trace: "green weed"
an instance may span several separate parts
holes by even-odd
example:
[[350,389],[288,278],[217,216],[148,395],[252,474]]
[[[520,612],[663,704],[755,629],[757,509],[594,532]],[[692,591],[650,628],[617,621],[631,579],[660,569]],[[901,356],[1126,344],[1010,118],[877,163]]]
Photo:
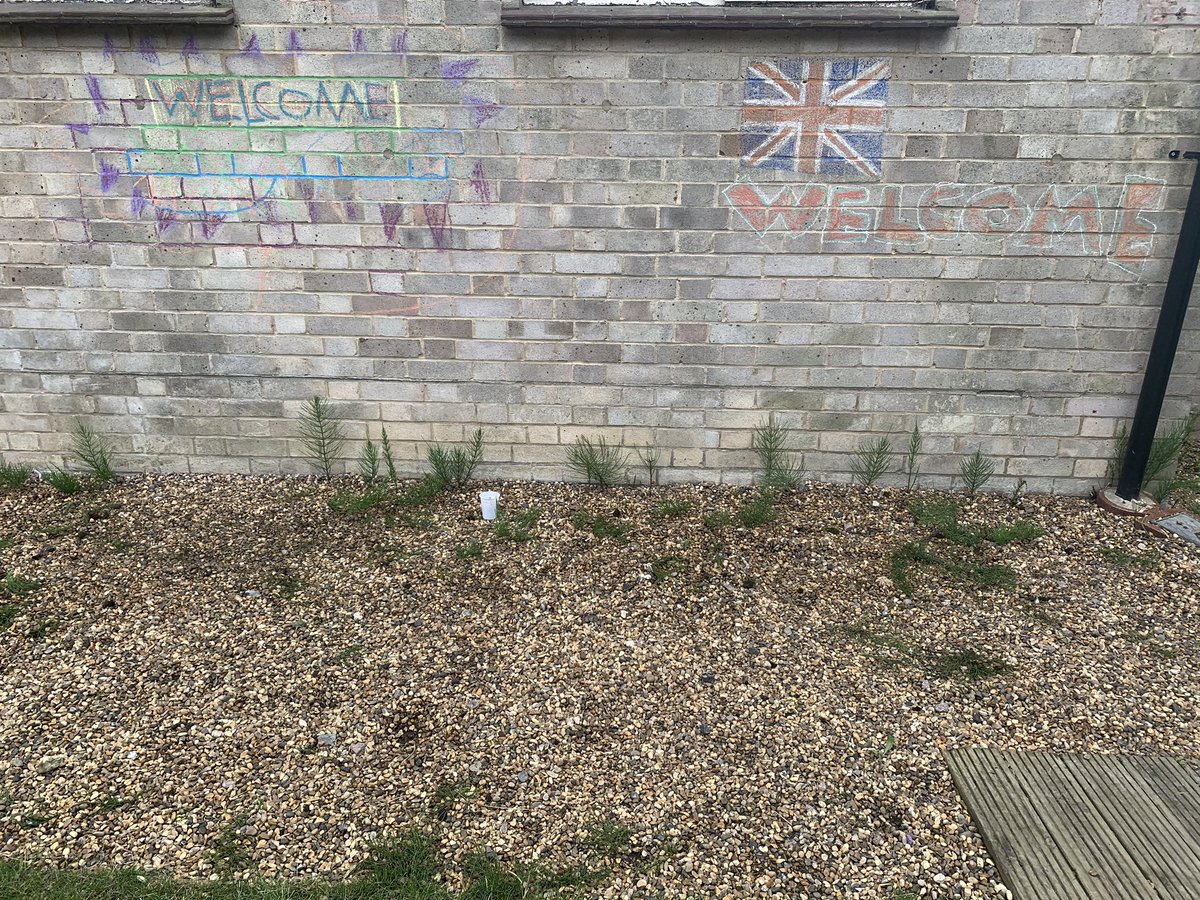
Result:
[[219,873],[230,875],[250,868],[252,861],[240,830],[249,824],[249,817],[242,813],[225,825],[217,834],[212,851],[214,867]]
[[637,450],[638,458],[642,468],[647,472],[647,485],[654,485],[657,481],[657,477],[660,466],[660,454],[657,448],[647,448]]
[[1096,549],[1102,559],[1114,566],[1121,568],[1129,568],[1133,567],[1144,568],[1152,568],[1155,564],[1154,558],[1150,555],[1129,552],[1118,548],[1106,546],[1100,546]]
[[656,507],[655,515],[662,518],[679,518],[689,513],[692,509],[692,505],[689,501],[681,500],[665,500]]
[[662,582],[667,580],[684,566],[684,561],[680,556],[669,555],[657,558],[650,563],[650,572],[653,582]]
[[716,511],[702,516],[702,523],[706,529],[715,531],[720,530],[730,525],[734,519],[728,512],[722,511]]
[[877,661],[889,665],[903,665],[913,660],[917,655],[917,650],[907,641],[896,635],[875,631],[867,623],[865,619],[861,619],[852,625],[834,626],[835,633],[875,648],[877,652],[875,656]]
[[512,514],[502,514],[496,521],[495,532],[497,539],[515,542],[528,542],[537,536],[533,530],[542,512],[539,507],[532,507]]
[[888,437],[881,437],[859,448],[853,455],[851,462],[852,480],[865,487],[873,486],[880,478],[891,470],[895,454]]
[[427,452],[427,459],[433,471],[433,476],[444,486],[461,486],[470,480],[475,469],[482,458],[484,441],[482,429],[476,429],[466,447],[455,447],[448,450],[438,445],[430,447]]
[[106,484],[115,481],[116,475],[113,465],[111,447],[108,441],[84,423],[78,422],[72,434],[72,454],[84,467],[95,481],[101,484]]
[[[477,853],[464,863],[465,888],[453,896],[439,880],[444,865],[434,837],[429,832],[414,830],[370,846],[370,855],[344,883],[332,883],[327,880],[296,881],[244,880],[177,881],[132,870],[49,869],[14,860],[0,860],[0,896],[36,900],[279,900],[453,900],[520,900],[594,886],[608,876],[605,871],[592,871],[580,866],[555,871],[539,866],[501,863],[493,854]],[[236,820],[222,830],[212,855],[222,872],[245,871],[251,864]],[[35,827],[49,820],[39,816],[24,827]]]
[[25,485],[32,474],[32,468],[28,466],[9,464],[0,457],[0,487],[17,489]]
[[768,487],[787,488],[795,488],[801,483],[803,475],[803,457],[797,459],[795,455],[788,447],[791,429],[779,422],[771,413],[765,422],[754,428],[751,437],[751,449],[758,455],[760,473],[759,480]]
[[428,475],[403,492],[397,500],[398,505],[406,507],[416,507],[425,505],[435,499],[445,489],[445,484],[434,475]]
[[460,801],[474,796],[477,789],[473,782],[466,780],[439,782],[429,806],[435,817],[440,821],[446,820],[456,804]]
[[739,524],[746,528],[756,528],[774,521],[775,517],[774,500],[769,490],[760,490],[746,503],[737,510],[737,517]]
[[605,539],[611,539],[622,544],[628,542],[628,534],[632,529],[632,525],[628,523],[617,522],[602,515],[581,510],[572,514],[570,521],[574,527],[580,530],[590,530],[594,537]]
[[301,412],[299,430],[301,441],[309,458],[320,475],[327,479],[332,477],[334,465],[339,457],[345,442],[345,432],[341,421],[327,403],[317,396],[313,396],[304,406]]
[[975,494],[991,479],[995,471],[995,462],[983,456],[982,451],[977,449],[974,453],[960,461],[959,474],[963,482],[967,494]]
[[66,470],[54,468],[42,473],[42,480],[48,484],[62,495],[70,496],[82,492],[84,486],[81,479]]
[[359,461],[359,470],[361,478],[370,485],[379,478],[381,458],[379,449],[369,437],[361,450]]
[[340,491],[328,499],[327,504],[334,512],[345,515],[358,515],[371,511],[388,500],[388,491],[385,485],[373,484],[363,492],[349,491]]
[[604,488],[611,486],[624,478],[627,465],[627,453],[618,445],[609,445],[602,436],[595,443],[581,434],[567,451],[566,464],[569,469],[584,478],[588,484]]
[[1022,542],[1032,540],[1045,534],[1045,530],[1023,519],[1009,524],[996,526],[987,530],[986,539],[992,543],[1003,544]]
[[629,850],[631,833],[629,829],[620,823],[610,819],[603,819],[591,822],[587,826],[584,841],[584,845],[595,852],[608,857],[618,857]]
[[471,540],[460,546],[455,549],[455,556],[460,560],[465,560],[481,558],[484,552],[482,544],[477,540]]
[[382,429],[381,444],[382,457],[386,467],[389,480],[394,482],[398,480],[398,476],[393,453],[386,427]]
[[363,645],[359,644],[354,644],[348,646],[337,653],[332,659],[332,663],[338,665],[347,665],[361,658],[363,651]]
[[918,424],[914,424],[913,430],[910,434],[906,447],[902,465],[902,469],[906,477],[907,489],[912,490],[916,486],[920,470],[920,457],[923,441],[923,437]]
[[933,670],[939,677],[954,678],[971,681],[978,681],[1009,672],[1012,668],[1004,661],[992,658],[973,649],[955,650],[933,654]]
[[20,598],[27,596],[40,588],[42,583],[34,579],[15,573],[9,573],[0,582],[0,590],[13,597]]
[[16,603],[0,603],[0,631],[5,631],[15,620],[20,614],[22,606]]

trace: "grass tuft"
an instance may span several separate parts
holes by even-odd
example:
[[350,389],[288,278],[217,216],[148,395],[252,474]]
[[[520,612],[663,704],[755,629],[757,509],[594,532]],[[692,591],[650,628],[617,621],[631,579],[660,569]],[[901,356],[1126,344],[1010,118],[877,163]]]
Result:
[[318,396],[313,396],[304,406],[301,412],[299,430],[302,443],[309,458],[321,477],[328,479],[332,477],[334,465],[339,457],[345,442],[345,435],[343,425],[329,405]]
[[934,654],[933,672],[940,677],[974,681],[982,680],[1009,672],[1012,668],[1002,660],[989,657],[973,649],[956,650]]
[[602,436],[595,443],[581,434],[567,451],[566,463],[568,468],[585,479],[588,484],[604,488],[611,486],[624,478],[627,464],[627,455],[619,445],[609,445]]
[[82,480],[72,473],[62,469],[55,468],[42,473],[42,480],[47,483],[59,493],[65,496],[75,495],[83,491],[84,487]]
[[664,500],[657,507],[655,511],[655,515],[661,518],[678,518],[687,515],[692,509],[692,505],[689,501],[683,500]]
[[745,504],[737,510],[737,517],[739,524],[746,528],[755,528],[772,522],[775,518],[775,510],[773,496],[769,490],[760,490]]
[[702,525],[709,530],[718,531],[732,524],[733,518],[731,514],[725,511],[716,511],[702,515]]
[[16,598],[22,598],[27,596],[40,588],[42,584],[35,579],[30,578],[14,573],[10,573],[0,581],[0,591]]
[[871,487],[884,475],[890,471],[896,454],[892,448],[890,440],[886,437],[881,437],[859,448],[853,455],[851,463],[852,480],[865,487]]
[[650,563],[650,572],[652,581],[661,583],[667,580],[685,565],[685,560],[681,557],[674,555],[670,555],[657,558]]
[[536,537],[534,528],[541,514],[540,507],[532,507],[512,514],[501,514],[496,521],[495,534],[498,539],[515,542],[528,542]]
[[440,821],[446,820],[457,802],[474,796],[477,790],[476,786],[469,780],[458,780],[439,783],[430,802],[430,808],[436,818]]
[[608,538],[622,544],[628,543],[628,535],[632,528],[632,524],[615,521],[599,514],[590,513],[584,510],[580,510],[571,515],[570,520],[573,526],[580,530],[590,530],[594,537],[603,539]]
[[471,540],[455,548],[455,556],[460,560],[464,560],[477,559],[482,557],[484,552],[482,544],[477,540]]
[[608,857],[619,857],[629,850],[631,834],[629,828],[611,819],[602,819],[593,821],[587,825],[584,841],[584,845],[595,852]]
[[14,489],[22,488],[28,481],[33,471],[29,466],[9,464],[0,457],[0,487]]
[[337,513],[347,515],[359,515],[367,512],[384,503],[388,498],[388,492],[386,487],[382,485],[373,485],[363,492],[347,491],[340,491],[328,499],[327,503],[330,509]]
[[765,422],[754,427],[751,438],[751,449],[758,455],[760,472],[759,479],[761,483],[769,487],[786,488],[795,488],[801,483],[803,475],[802,467],[803,463],[802,457],[798,460],[788,446],[791,429],[778,421],[771,413]]
[[973,495],[979,491],[992,477],[995,471],[995,462],[983,456],[981,450],[977,449],[974,453],[960,461],[959,474],[963,481],[966,492]]
[[1018,543],[1032,540],[1045,534],[1045,530],[1023,519],[1012,523],[993,527],[987,530],[986,537],[988,541],[998,544]]
[[484,441],[482,429],[476,429],[467,446],[447,449],[439,445],[431,446],[427,452],[427,459],[433,471],[432,475],[444,486],[461,486],[469,481],[482,458]]
[[72,454],[97,483],[106,484],[115,481],[116,475],[112,461],[112,450],[107,440],[84,423],[78,422],[73,432],[71,446]]

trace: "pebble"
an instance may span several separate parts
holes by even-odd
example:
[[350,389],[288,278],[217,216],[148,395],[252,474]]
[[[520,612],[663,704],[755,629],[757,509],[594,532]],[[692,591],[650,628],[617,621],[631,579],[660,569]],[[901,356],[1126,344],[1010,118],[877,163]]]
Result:
[[[1016,590],[986,590],[918,564],[910,596],[891,578],[890,552],[931,535],[912,520],[907,491],[818,484],[778,502],[775,521],[755,529],[706,527],[701,512],[735,511],[747,496],[719,486],[614,489],[508,482],[505,507],[541,509],[533,541],[503,542],[478,516],[477,491],[447,492],[419,512],[430,527],[333,514],[326,501],[353,480],[158,475],[133,477],[86,500],[115,507],[80,534],[71,509],[46,486],[0,494],[0,566],[43,582],[0,647],[0,716],[6,739],[0,766],[0,841],[5,856],[50,859],[64,866],[117,865],[212,879],[214,850],[233,822],[257,873],[302,878],[345,878],[363,861],[372,842],[417,826],[435,830],[452,885],[468,852],[489,847],[499,859],[557,866],[602,862],[613,874],[582,893],[590,897],[858,898],[1007,896],[943,764],[942,748],[969,745],[1200,756],[1200,677],[1193,623],[1200,605],[1200,565],[1182,542],[1152,540],[1083,499],[1041,498],[1024,512],[987,493],[964,505],[964,522],[990,525],[1027,517],[1048,533],[1027,544],[935,548],[1015,569]],[[1012,667],[979,683],[935,670],[936,654],[969,648]],[[583,838],[599,820],[630,828],[630,853],[608,861],[589,856]],[[571,513],[621,507],[624,543],[570,526]],[[447,785],[464,787],[440,821],[430,803]],[[1147,564],[1121,568],[1100,547],[1144,554]],[[678,518],[658,514],[665,497],[692,505]],[[60,623],[36,641],[27,636],[36,616]],[[455,551],[474,540],[483,555],[465,560]],[[44,554],[46,529],[67,527]]]

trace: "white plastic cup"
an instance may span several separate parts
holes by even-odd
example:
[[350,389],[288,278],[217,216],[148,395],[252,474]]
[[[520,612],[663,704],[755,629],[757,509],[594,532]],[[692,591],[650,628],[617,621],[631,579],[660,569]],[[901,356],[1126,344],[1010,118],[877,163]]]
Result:
[[497,511],[497,506],[500,496],[499,492],[493,491],[484,491],[479,494],[482,518],[487,521],[492,521],[496,519]]

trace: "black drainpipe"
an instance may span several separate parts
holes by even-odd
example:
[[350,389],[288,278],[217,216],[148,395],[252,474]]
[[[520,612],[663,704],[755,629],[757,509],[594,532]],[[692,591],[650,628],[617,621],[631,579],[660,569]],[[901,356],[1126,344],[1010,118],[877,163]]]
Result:
[[[1140,393],[1116,492],[1120,499],[1131,502],[1139,499],[1151,446],[1154,438],[1200,258],[1200,166],[1196,167],[1184,216]],[[1172,159],[1200,160],[1200,152],[1174,150],[1169,154]]]

